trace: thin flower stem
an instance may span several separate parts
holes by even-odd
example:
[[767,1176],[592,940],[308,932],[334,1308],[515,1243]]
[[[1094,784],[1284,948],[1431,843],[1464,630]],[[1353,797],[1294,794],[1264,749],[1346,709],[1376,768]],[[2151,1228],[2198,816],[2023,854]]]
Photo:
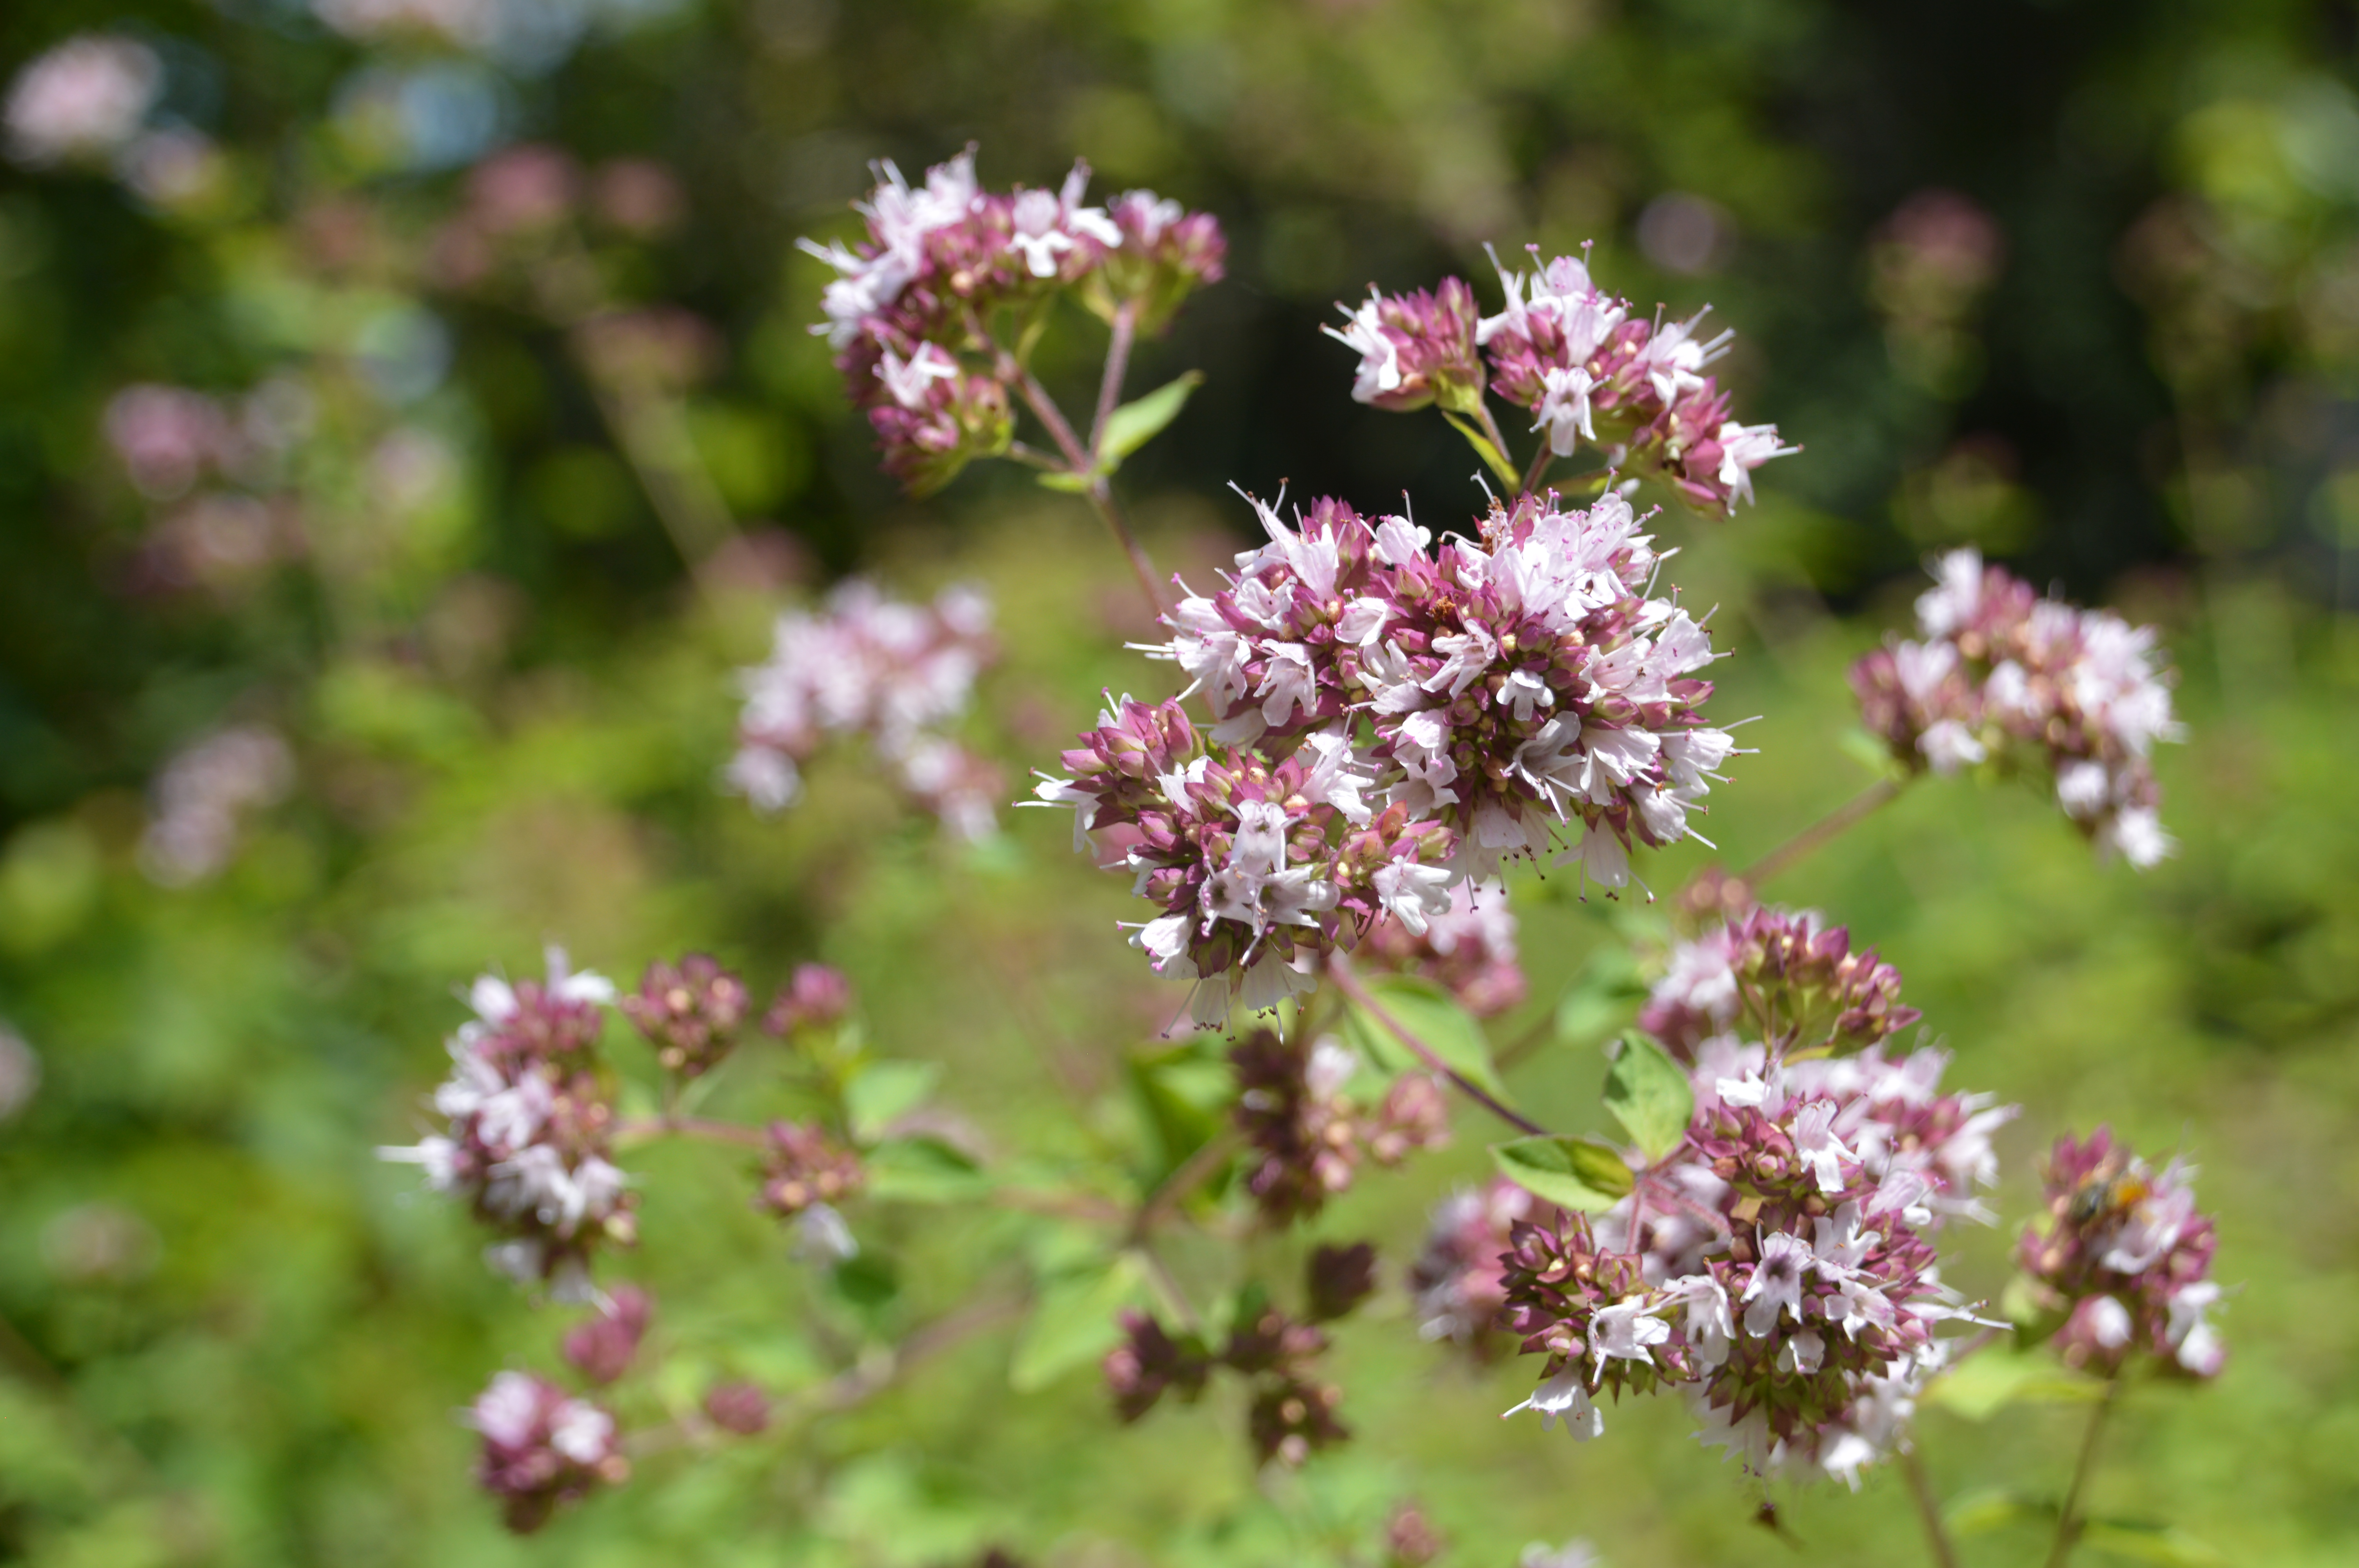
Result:
[[1130,1238],[1134,1243],[1141,1242],[1190,1195],[1222,1168],[1237,1149],[1241,1138],[1233,1126],[1221,1129],[1160,1183],[1141,1205],[1130,1227]]
[[1112,325],[1112,333],[1101,381],[1099,395],[1090,438],[1090,452],[1093,459],[1101,458],[1110,420],[1119,404],[1136,330],[1136,301],[1126,300],[1117,307]]
[[761,1148],[766,1142],[765,1133],[758,1128],[714,1119],[668,1113],[655,1117],[621,1119],[613,1125],[612,1134],[617,1142],[639,1142],[668,1136],[676,1136],[743,1147]]
[[1545,1135],[1548,1130],[1514,1111],[1445,1063],[1429,1045],[1397,1021],[1364,989],[1340,957],[1331,955],[1327,971],[1345,996],[1394,1035],[1430,1069],[1445,1077],[1464,1095],[1505,1122],[1528,1135]]
[[2045,1568],[2065,1568],[2084,1526],[2079,1512],[2107,1421],[2119,1397],[2122,1383],[2117,1376],[2107,1380],[2103,1397],[2092,1414],[2059,1517],[2057,1530]]
[[1063,464],[1054,457],[1024,442],[1012,440],[1006,455],[1011,460],[1038,470],[1060,472],[1066,471]]
[[1739,875],[1738,880],[1754,890],[1898,796],[1905,781],[1886,777],[1777,847]]
[[989,334],[978,319],[970,319],[970,328],[975,338],[992,356],[1000,380],[1014,385],[1024,401],[1048,432],[1065,460],[1065,470],[1083,481],[1086,498],[1126,555],[1141,590],[1154,613],[1159,618],[1168,608],[1158,589],[1152,562],[1129,528],[1114,500],[1106,478],[1096,471],[1094,448],[1085,449],[1066,417],[1039,382]]
[[1203,1330],[1203,1321],[1185,1290],[1153,1245],[1142,1238],[1135,1241],[1133,1249],[1146,1267],[1155,1285],[1189,1332],[1201,1336]]
[[902,1375],[927,1359],[949,1350],[964,1340],[1021,1313],[1029,1303],[1029,1294],[1011,1294],[976,1302],[921,1326],[881,1356],[837,1377],[800,1403],[814,1411],[839,1411],[853,1408],[889,1388]]
[[1925,1532],[1930,1554],[1937,1568],[1957,1568],[1957,1557],[1941,1519],[1937,1498],[1929,1476],[1914,1448],[1902,1448],[1899,1456],[1900,1466],[1908,1483]]
[[1103,475],[1092,479],[1085,495],[1127,556],[1137,583],[1155,614],[1160,619],[1169,608],[1158,585],[1152,561],[1129,528],[1113,497],[1109,482]]
[[1498,453],[1502,462],[1513,464],[1506,440],[1487,404],[1487,399],[1478,396],[1473,409],[1484,434]]
[[1555,456],[1547,442],[1543,439],[1525,472],[1517,494],[1529,493],[1535,491],[1553,462]]

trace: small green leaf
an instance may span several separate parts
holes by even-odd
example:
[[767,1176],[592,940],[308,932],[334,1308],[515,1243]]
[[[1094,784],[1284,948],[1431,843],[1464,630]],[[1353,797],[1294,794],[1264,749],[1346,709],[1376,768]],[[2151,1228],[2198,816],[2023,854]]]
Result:
[[870,1152],[865,1160],[868,1195],[880,1199],[913,1203],[947,1203],[976,1198],[990,1188],[990,1179],[972,1159],[945,1141],[933,1137],[918,1137],[885,1142]]
[[1089,488],[1092,477],[1062,470],[1052,470],[1036,474],[1036,482],[1046,489],[1069,493],[1084,493]]
[[1595,1141],[1559,1135],[1540,1135],[1492,1146],[1491,1153],[1500,1173],[1535,1195],[1570,1210],[1601,1213],[1633,1190],[1636,1177],[1617,1150]]
[[2102,1381],[2067,1369],[2038,1350],[2021,1350],[2003,1341],[1984,1347],[1940,1376],[1925,1390],[1924,1402],[1947,1408],[1966,1420],[1981,1422],[2010,1403],[2086,1403],[2103,1396]]
[[2221,1552],[2174,1526],[2129,1521],[2089,1520],[2083,1526],[2078,1540],[2083,1547],[2136,1561],[2167,1564],[2173,1568],[2215,1568],[2228,1561]]
[[1443,410],[1444,418],[1464,437],[1496,477],[1511,489],[1520,485],[1522,476],[1507,459],[1477,427],[1453,412]]
[[1943,1522],[1953,1535],[1962,1538],[1984,1534],[2024,1520],[2053,1521],[2057,1510],[2054,1502],[2004,1489],[1986,1489],[1971,1492],[1952,1501],[1942,1512]]
[[1554,1027],[1558,1040],[1567,1045],[1584,1046],[1597,1043],[1625,1023],[1648,993],[1628,946],[1617,942],[1597,947],[1557,1004]]
[[1131,1055],[1125,1064],[1131,1087],[1153,1136],[1147,1154],[1146,1186],[1150,1188],[1176,1169],[1220,1130],[1235,1093],[1235,1077],[1224,1060],[1206,1053],[1194,1035],[1178,1044]]
[[1683,1141],[1695,1105],[1688,1075],[1649,1036],[1635,1031],[1623,1037],[1622,1047],[1606,1076],[1603,1101],[1651,1163],[1661,1161]]
[[1178,378],[1132,402],[1116,408],[1108,416],[1099,442],[1098,456],[1100,464],[1109,471],[1161,431],[1179,415],[1195,388],[1205,379],[1201,371],[1191,370]]
[[1123,1336],[1115,1314],[1138,1299],[1143,1271],[1136,1256],[1127,1253],[1042,1281],[1036,1304],[1014,1350],[1009,1371],[1010,1385],[1018,1392],[1036,1391],[1071,1369],[1103,1355]]
[[843,1089],[846,1115],[854,1140],[864,1145],[876,1141],[890,1123],[917,1107],[930,1092],[942,1071],[940,1063],[880,1060],[866,1064],[855,1072]]
[[[1477,1021],[1437,984],[1416,977],[1386,975],[1366,977],[1362,987],[1386,1016],[1416,1036],[1445,1065],[1503,1102],[1508,1095],[1492,1059],[1489,1043]],[[1390,1073],[1424,1069],[1425,1065],[1386,1024],[1356,1005],[1346,1012],[1345,1034],[1372,1060]]]

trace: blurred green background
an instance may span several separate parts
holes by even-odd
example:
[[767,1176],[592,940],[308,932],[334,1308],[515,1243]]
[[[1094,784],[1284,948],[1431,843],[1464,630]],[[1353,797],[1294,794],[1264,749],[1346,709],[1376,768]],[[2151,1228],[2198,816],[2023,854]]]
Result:
[[[842,233],[875,156],[915,170],[977,140],[986,182],[1053,182],[1072,157],[1219,214],[1232,268],[1144,358],[1136,386],[1198,363],[1208,385],[1123,479],[1158,559],[1202,583],[1251,523],[1224,483],[1472,514],[1471,459],[1441,424],[1353,406],[1349,353],[1315,332],[1337,298],[1486,271],[1480,246],[1595,244],[1607,287],[1738,328],[1739,411],[1804,444],[1732,523],[1665,514],[1687,600],[1723,605],[1722,715],[1764,714],[1706,828],[1740,864],[1861,786],[1842,665],[1905,618],[1923,553],[1963,542],[2166,630],[2192,740],[2160,759],[2179,859],[2146,878],[2102,866],[2032,792],[1929,782],[1771,891],[1828,910],[1899,964],[1962,1084],[2024,1103],[1997,1206],[2019,1219],[2048,1141],[2105,1119],[2147,1151],[2190,1152],[2219,1222],[2231,1366],[2215,1388],[2137,1392],[2095,1490],[2100,1513],[2177,1523],[2235,1563],[2348,1563],[2359,1552],[2359,9],[2348,4],[1426,0],[463,0],[470,47],[412,27],[356,42],[297,0],[14,0],[0,21],[0,70],[85,28],[130,33],[164,60],[161,120],[212,139],[202,189],[165,200],[94,172],[0,167],[0,1018],[18,1041],[0,1119],[0,1560],[62,1564],[964,1563],[990,1543],[1056,1565],[1368,1562],[1386,1508],[1418,1498],[1464,1563],[1510,1563],[1525,1541],[1588,1536],[1618,1568],[1780,1560],[1737,1474],[1692,1444],[1673,1405],[1615,1411],[1589,1447],[1495,1419],[1530,1382],[1519,1366],[1473,1373],[1417,1341],[1397,1279],[1432,1200],[1485,1168],[1472,1119],[1451,1152],[1364,1181],[1315,1231],[1384,1247],[1388,1292],[1340,1335],[1351,1444],[1294,1476],[1256,1477],[1223,1400],[1116,1429],[1090,1370],[1012,1394],[1008,1329],[978,1336],[863,1407],[724,1450],[643,1455],[635,1482],[518,1542],[471,1487],[460,1408],[502,1364],[549,1368],[560,1323],[484,1271],[469,1225],[370,1150],[416,1136],[463,981],[495,961],[528,974],[546,938],[625,980],[647,959],[705,947],[766,987],[812,957],[850,972],[882,1050],[946,1064],[942,1096],[1006,1161],[1102,1180],[1131,1128],[1123,1065],[1176,1007],[1110,932],[1124,890],[1070,854],[1064,821],[1018,813],[983,848],[950,847],[839,759],[795,812],[766,823],[713,787],[770,615],[855,568],[911,595],[967,577],[995,594],[1004,649],[968,734],[1021,777],[1092,716],[1100,688],[1160,690],[1120,561],[1077,505],[994,470],[916,506],[893,493],[806,325],[824,272],[791,239]],[[429,287],[435,232],[483,157],[519,140],[667,164],[687,195],[679,226],[600,251],[612,297],[693,311],[716,350],[678,429],[737,533],[693,581],[549,315],[511,291]],[[636,1416],[724,1371],[797,1387],[1074,1244],[1034,1217],[875,1204],[855,1217],[885,1267],[850,1288],[794,1264],[727,1155],[667,1148],[634,1157],[669,1368]],[[130,482],[103,435],[111,399],[143,381],[237,395],[275,377],[304,388],[311,427],[266,499],[299,524],[203,521]],[[283,771],[210,859],[158,853],[172,760],[227,725],[281,737]],[[1920,1446],[1946,1495],[2059,1485],[2079,1414],[2039,1406],[1975,1422],[1929,1411]],[[1533,1000],[1496,1033],[1517,1036],[1643,917],[1534,882],[1516,890]],[[1887,1475],[1783,1498],[1813,1562],[1921,1561],[1905,1494]],[[1565,1037],[1516,1070],[1521,1099],[1556,1126],[1595,1119],[1594,1037]],[[1995,1292],[2012,1231],[1966,1238],[1954,1282]],[[1969,1563],[2027,1561],[2038,1531],[2006,1525],[1963,1543]],[[1077,324],[1051,375],[1084,381],[1096,341]],[[1649,870],[1664,889],[1702,862],[1691,849]],[[1226,1253],[1206,1242],[1180,1268],[1217,1281]]]

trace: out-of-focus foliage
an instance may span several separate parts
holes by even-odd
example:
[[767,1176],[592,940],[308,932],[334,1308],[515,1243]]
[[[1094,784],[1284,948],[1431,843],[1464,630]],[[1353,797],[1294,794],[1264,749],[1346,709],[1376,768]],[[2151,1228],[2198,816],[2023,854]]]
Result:
[[[369,1152],[413,1137],[464,979],[557,939],[609,970],[702,946],[765,985],[816,956],[852,974],[886,1054],[934,1061],[986,1147],[1058,1171],[1100,1170],[1136,1111],[1124,1066],[1178,1007],[1114,961],[1121,899],[1038,817],[974,849],[948,849],[842,764],[775,823],[717,794],[743,665],[777,607],[856,566],[914,595],[971,575],[995,595],[1004,649],[971,738],[1021,776],[1139,672],[1119,643],[1145,631],[1116,557],[1077,512],[1007,469],[913,507],[883,480],[808,323],[824,271],[788,242],[842,232],[874,156],[918,168],[978,139],[987,177],[1051,183],[1074,156],[1222,217],[1232,276],[1142,356],[1138,386],[1201,364],[1207,385],[1123,475],[1158,560],[1201,583],[1249,520],[1223,482],[1416,503],[1445,527],[1479,499],[1449,430],[1352,405],[1349,355],[1315,333],[1335,299],[1484,268],[1480,244],[1597,245],[1620,291],[1741,322],[1746,408],[1804,445],[1733,523],[1669,522],[1690,600],[1723,605],[1725,711],[1764,713],[1708,830],[1742,864],[1855,785],[1841,665],[1903,616],[1897,585],[1925,548],[1969,542],[2169,629],[2194,741],[2161,760],[2180,859],[2144,881],[2101,870],[2040,802],[1933,781],[1772,891],[1832,911],[1898,964],[1964,1082],[2025,1103],[1998,1207],[2027,1212],[2033,1151],[2098,1119],[2203,1164],[2234,1358],[2215,1389],[2135,1393],[2095,1502],[2106,1519],[2169,1519],[2239,1562],[2343,1563],[2359,1541],[2358,1188],[2344,1128],[2359,1104],[2359,830],[2346,804],[2359,752],[2359,113],[2347,6],[1543,3],[1539,0],[502,1],[476,48],[407,31],[363,47],[293,0],[17,0],[0,19],[0,66],[101,27],[143,39],[164,66],[154,124],[207,137],[131,181],[72,166],[0,176],[0,1015],[38,1061],[38,1087],[0,1126],[0,1554],[41,1563],[963,1562],[993,1541],[1052,1563],[1256,1563],[1369,1550],[1386,1508],[1414,1496],[1469,1563],[1581,1533],[1625,1565],[1766,1555],[1746,1491],[1653,1408],[1587,1448],[1494,1420],[1529,1379],[1469,1374],[1418,1346],[1397,1281],[1337,1337],[1355,1443],[1290,1478],[1257,1484],[1220,1402],[1117,1431],[1085,1369],[1009,1392],[1014,1326],[976,1336],[854,1411],[784,1420],[766,1439],[642,1456],[634,1483],[518,1544],[467,1482],[472,1440],[451,1417],[497,1363],[547,1367],[560,1324],[482,1269],[469,1227]],[[723,1373],[810,1389],[933,1315],[1060,1259],[1053,1224],[884,1210],[897,1271],[827,1279],[791,1260],[725,1153],[652,1150],[640,1271],[706,1317],[672,1321],[679,1404]],[[473,274],[449,224],[484,203],[484,160],[525,140],[564,147],[582,174],[583,257],[534,228]],[[1931,1411],[1921,1445],[1936,1475],[2052,1497],[2079,1420],[2061,1408],[2008,1428]],[[120,461],[105,431],[137,384],[192,388],[236,431],[220,477]],[[1548,1014],[1627,911],[1519,884],[1531,1001],[1492,1027],[1503,1042]],[[1865,1494],[1789,1498],[1784,1523],[1824,1561],[1886,1563],[1915,1552],[1907,1498],[1886,1474]],[[640,401],[584,337],[581,304],[672,308],[681,397]],[[1356,1188],[1315,1233],[1408,1252],[1437,1172],[1480,1180],[1480,1138],[1466,1125],[1445,1166]],[[171,818],[173,760],[223,732],[257,736],[230,824]],[[1517,1099],[1564,1127],[1603,1073],[1588,1040],[1563,1040],[1515,1069]],[[648,158],[679,180],[679,221],[633,222],[616,160]],[[1969,1561],[2023,1561],[2036,1522],[1969,1538]],[[1969,1253],[1970,1292],[1998,1288],[2006,1237]],[[588,294],[534,292],[579,260]]]

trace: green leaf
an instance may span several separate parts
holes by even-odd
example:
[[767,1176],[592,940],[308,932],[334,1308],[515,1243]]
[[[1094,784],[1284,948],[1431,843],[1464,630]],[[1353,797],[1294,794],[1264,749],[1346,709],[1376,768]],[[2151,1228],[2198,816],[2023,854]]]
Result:
[[1582,1046],[1594,1044],[1625,1024],[1648,991],[1628,947],[1617,942],[1603,946],[1594,951],[1557,1004],[1554,1025],[1557,1038],[1565,1044]]
[[1108,416],[1098,444],[1098,461],[1107,472],[1160,432],[1179,415],[1195,388],[1204,381],[1203,372],[1191,370],[1178,378],[1132,402],[1115,408]]
[[1926,1390],[1923,1402],[1945,1408],[1967,1420],[1980,1422],[2011,1403],[2082,1403],[2103,1398],[2104,1382],[2062,1368],[2041,1351],[2018,1349],[2002,1341],[1986,1346],[1940,1377]]
[[1099,1358],[1123,1336],[1115,1314],[1138,1299],[1144,1271],[1135,1255],[1125,1252],[1093,1265],[1051,1277],[1042,1282],[1037,1303],[1014,1350],[1009,1371],[1009,1383],[1018,1393],[1038,1390],[1076,1367]]
[[1942,1512],[1943,1522],[1953,1535],[1962,1538],[1984,1534],[2016,1523],[2035,1520],[2052,1523],[2057,1511],[2054,1502],[2004,1489],[1984,1489],[1969,1493],[1952,1501]]
[[[1419,1038],[1441,1062],[1503,1102],[1508,1096],[1491,1056],[1490,1045],[1478,1022],[1440,987],[1419,978],[1390,975],[1366,977],[1363,989],[1388,1017]],[[1346,1033],[1375,1063],[1393,1073],[1422,1068],[1424,1065],[1386,1024],[1355,1005],[1346,1013]]]
[[1682,1142],[1693,1112],[1694,1100],[1688,1075],[1653,1039],[1639,1032],[1627,1033],[1605,1079],[1604,1103],[1651,1162],[1661,1161]]
[[1451,411],[1442,410],[1444,418],[1464,437],[1496,477],[1511,490],[1520,485],[1522,475],[1502,452],[1476,426]]
[[1234,1075],[1223,1059],[1207,1054],[1193,1036],[1178,1045],[1132,1055],[1126,1063],[1131,1086],[1153,1135],[1147,1184],[1150,1187],[1180,1166],[1220,1130],[1235,1092]]
[[2136,1561],[2166,1564],[2175,1568],[2215,1568],[2228,1561],[2222,1552],[2175,1526],[2129,1521],[2090,1520],[2083,1524],[2079,1539],[2082,1547]]
[[1601,1213],[1633,1190],[1636,1177],[1617,1150],[1596,1141],[1560,1135],[1540,1135],[1494,1145],[1490,1151],[1500,1173],[1535,1195],[1570,1210]]
[[862,1066],[846,1084],[843,1092],[847,1119],[854,1140],[864,1145],[876,1141],[889,1124],[918,1106],[929,1095],[941,1074],[941,1064],[880,1059]]
[[869,1152],[865,1162],[868,1195],[878,1199],[914,1203],[950,1203],[977,1198],[989,1190],[991,1180],[972,1159],[945,1141],[932,1137],[917,1137],[883,1143]]
[[1092,483],[1091,477],[1062,470],[1043,471],[1036,475],[1036,482],[1044,488],[1066,493],[1084,493]]

